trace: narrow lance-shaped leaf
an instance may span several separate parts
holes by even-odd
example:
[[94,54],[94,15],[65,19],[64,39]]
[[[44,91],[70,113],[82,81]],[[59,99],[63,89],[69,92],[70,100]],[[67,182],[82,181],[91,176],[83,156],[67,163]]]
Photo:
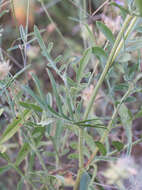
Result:
[[41,36],[39,29],[38,30],[37,26],[34,26],[34,33],[42,50],[45,51],[47,51],[45,44]]
[[112,145],[119,151],[121,151],[123,149],[124,145],[124,144],[119,141],[112,141]]
[[108,56],[106,52],[100,47],[95,46],[95,47],[92,48],[92,53],[103,63],[105,63],[107,60]]
[[25,102],[19,102],[19,104],[23,107],[27,109],[33,109],[33,110],[38,112],[42,112],[42,108],[41,107],[31,103]]
[[35,27],[34,25],[34,33],[40,46],[42,50],[43,54],[47,59],[52,66],[54,65],[53,61],[49,53],[48,52],[50,51],[48,51],[42,38],[39,30],[36,25]]
[[95,128],[99,128],[107,130],[107,128],[101,125],[97,124],[91,125],[93,124],[81,124],[83,125],[78,125],[80,128],[85,127],[83,128],[88,127]]
[[132,146],[132,119],[129,113],[129,111],[127,107],[126,108],[125,104],[122,104],[120,108],[119,109],[119,113],[121,120],[123,126],[126,132],[127,140],[128,138],[128,143],[129,145],[127,150],[127,154],[130,154]]
[[106,39],[110,41],[111,45],[113,45],[115,41],[115,38],[113,34],[109,28],[103,23],[101,21],[97,21],[96,23],[99,30],[105,35]]
[[91,56],[92,50],[92,48],[90,48],[86,50],[83,55],[82,59],[80,61],[78,70],[76,74],[77,74],[77,80],[78,84],[79,84],[83,76],[85,68],[89,61]]
[[79,125],[84,124],[87,122],[96,121],[100,119],[96,118],[92,118],[94,119],[89,119],[76,122],[73,123],[76,124],[81,124]]
[[35,94],[35,92],[34,92],[27,86],[22,86],[22,87],[24,90],[25,91],[31,96],[32,96],[39,105],[45,110],[46,108],[46,106],[40,97]]
[[57,117],[61,117],[49,104],[45,104],[40,98],[40,97],[35,94],[29,87],[25,86],[23,86],[23,89],[30,95],[31,95],[40,106],[41,107],[45,110],[49,110],[51,114]]
[[105,155],[107,156],[95,156],[95,162],[102,161],[109,161],[107,162],[117,161],[118,158],[117,157],[113,157],[109,156]]
[[3,153],[0,152],[0,158],[4,159],[5,161],[10,162],[10,158],[9,157],[5,152]]
[[0,144],[2,144],[6,141],[10,139],[19,129],[24,123],[31,115],[31,110],[26,110],[21,114],[16,117],[18,118],[15,118],[11,124],[9,124],[7,128],[4,132],[0,138]]
[[73,115],[74,106],[72,102],[73,102],[72,97],[70,93],[70,91],[67,86],[66,91],[66,103],[68,108],[69,114],[72,120],[74,119],[74,113]]
[[88,127],[99,128],[106,129],[107,131],[107,129],[103,124],[96,122],[98,123],[93,122],[93,123],[90,121],[96,121],[99,119],[95,118],[96,119],[90,119],[82,121],[76,122],[74,122],[72,123],[80,127]]
[[47,69],[48,74],[52,85],[53,92],[56,98],[56,102],[60,113],[63,114],[62,105],[61,99],[57,90],[56,83],[51,72],[49,72],[51,71]]
[[[21,148],[16,159],[15,165],[17,166],[21,165],[20,164],[25,158],[30,151],[31,149],[30,144],[27,142],[25,142]],[[45,128],[43,127],[36,127],[33,132],[32,134],[34,141],[36,145],[37,147],[45,131]]]
[[96,141],[95,143],[102,155],[105,156],[107,152],[105,147],[104,144],[100,143],[102,142]]
[[17,166],[21,165],[20,164],[25,158],[30,151],[30,147],[29,143],[25,142],[27,143],[24,143],[24,144],[20,150],[16,159],[15,165]]
[[64,82],[64,77],[60,72],[58,68],[56,66],[55,60],[54,62],[52,58],[50,55],[50,49],[51,51],[50,47],[46,47],[46,46],[41,36],[39,29],[38,30],[37,26],[34,26],[34,33],[40,46],[41,47],[43,56],[45,56],[49,63],[48,64],[49,67],[53,68],[56,72],[62,79]]
[[53,42],[51,42],[48,44],[47,51],[49,54],[50,54],[53,47]]
[[39,94],[41,99],[42,99],[43,102],[45,102],[45,98],[44,93],[43,93],[41,88],[39,79],[38,78],[35,74],[32,74],[32,77],[34,81]]

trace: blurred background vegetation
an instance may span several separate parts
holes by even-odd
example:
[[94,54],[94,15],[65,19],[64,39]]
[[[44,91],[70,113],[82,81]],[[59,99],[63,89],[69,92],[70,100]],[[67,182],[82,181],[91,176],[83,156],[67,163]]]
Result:
[[[116,36],[120,30],[123,21],[126,15],[128,7],[125,0],[112,1],[127,8],[124,12],[119,9],[115,6],[110,6],[110,1],[97,0],[24,0],[0,0],[0,63],[4,60],[8,60],[11,68],[10,75],[13,76],[25,67],[31,64],[30,69],[25,73],[21,75],[7,92],[8,96],[0,96],[0,106],[4,111],[0,118],[1,135],[9,122],[15,117],[13,110],[18,112],[19,108],[14,95],[18,97],[22,96],[26,99],[24,94],[21,90],[21,86],[28,84],[36,94],[37,90],[33,81],[32,74],[36,74],[39,79],[42,90],[45,95],[53,90],[50,83],[49,77],[46,71],[48,62],[43,55],[35,38],[34,31],[34,25],[37,26],[46,45],[50,50],[52,46],[51,56],[55,58],[60,55],[64,55],[61,59],[57,60],[57,68],[67,65],[70,61],[74,65],[82,57],[84,50],[90,47],[96,47],[104,48],[108,54],[112,46],[107,40],[105,35],[100,31],[96,21],[102,21],[112,32]],[[118,104],[117,100],[121,97],[128,87],[128,81],[132,81],[137,74],[142,71],[141,62],[137,61],[141,53],[140,48],[135,52],[135,41],[132,41],[126,45],[132,48],[125,52],[122,51],[116,62],[120,63],[111,68],[99,92],[94,110],[95,114],[103,118],[106,124],[113,112],[113,106]],[[102,57],[93,54],[85,72],[90,72],[94,76],[95,80],[90,82],[88,87],[83,89],[78,97],[78,103],[82,97],[83,106],[86,107],[100,73],[103,69],[108,55],[103,52]],[[133,131],[134,135],[133,139],[137,140],[140,135],[141,129],[141,109],[142,97],[140,93],[134,95],[127,100],[127,105],[132,111],[131,115],[139,110],[139,116],[136,116],[133,122]],[[77,148],[76,142],[78,137],[72,133],[66,134],[66,138],[63,143],[68,145],[62,146],[67,148],[67,152],[62,151],[61,160],[65,165],[70,164],[69,168],[72,168],[72,164],[75,166],[72,172],[77,173],[77,162],[75,158],[68,157],[69,153],[74,153]],[[0,190],[1,190],[20,189],[20,182],[18,188],[19,176],[13,169],[0,176]],[[16,159],[19,143],[21,146],[21,134],[17,134],[12,138],[11,143],[12,148],[8,149],[8,152],[11,157],[12,161]],[[120,118],[117,120],[119,129],[113,133],[108,137],[108,141],[115,139],[126,142],[127,138],[121,125]],[[46,147],[51,150],[49,155],[43,154],[46,163],[53,167],[51,163],[56,161],[52,158],[53,145],[50,144]],[[141,151],[141,146],[139,145],[132,152],[140,163]],[[65,173],[64,176],[68,184],[74,184],[74,180],[71,173]],[[57,84],[63,84],[61,77],[56,72],[51,69],[54,77]],[[73,68],[69,67],[67,72],[70,78],[75,81],[76,74]],[[98,139],[99,135],[92,129],[88,130],[91,137]],[[64,129],[61,131],[56,131],[59,142],[64,133]],[[34,166],[36,171],[40,168],[38,160]],[[106,166],[103,161],[99,166],[101,171]],[[22,163],[19,168],[24,171],[26,166]],[[134,39],[141,35],[141,27],[137,36],[133,35]],[[53,108],[57,109],[55,99],[53,99]],[[4,165],[6,161],[0,160],[0,166]],[[24,37],[23,27],[26,28],[26,34]],[[23,189],[29,188],[25,182]],[[87,81],[84,76],[82,83]],[[106,187],[105,190],[109,190],[112,188]],[[62,125],[58,121],[57,126]],[[99,186],[96,187],[99,189],[104,189]],[[54,127],[52,133],[54,134],[55,126]],[[100,177],[104,183],[106,181]],[[11,99],[14,99],[14,105]],[[66,189],[72,189],[70,186]],[[126,62],[125,66],[121,65]],[[60,150],[58,143],[57,148]],[[49,160],[45,157],[48,156]]]

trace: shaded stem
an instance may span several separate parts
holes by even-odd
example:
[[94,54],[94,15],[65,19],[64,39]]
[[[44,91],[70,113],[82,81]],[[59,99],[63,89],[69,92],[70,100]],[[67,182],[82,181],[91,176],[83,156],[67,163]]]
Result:
[[[106,138],[111,130],[112,128],[112,127],[114,120],[116,117],[120,107],[124,101],[130,94],[132,91],[134,87],[133,84],[130,84],[128,91],[125,93],[120,102],[114,110],[112,117],[107,127],[107,129],[103,134],[100,140],[101,143],[104,143]],[[87,168],[90,164],[94,159],[94,158],[96,155],[99,149],[96,147],[93,153],[88,161],[86,165]]]
[[[93,104],[97,95],[98,92],[104,80],[106,75],[107,75],[108,71],[110,68],[113,62],[120,51],[122,47],[124,39],[126,39],[131,31],[137,19],[137,17],[133,17],[132,15],[127,15],[127,16],[121,29],[121,30],[118,35],[115,42],[110,54],[110,55],[103,71],[93,91],[93,93],[90,100],[87,108],[84,114],[83,120],[86,120],[93,107]],[[78,190],[80,181],[83,171],[82,167],[80,167],[78,172],[76,181],[74,186],[74,190]],[[86,166],[88,167],[90,163],[91,163],[98,151],[98,149],[97,147],[91,156]],[[108,129],[111,129],[112,123],[114,119],[117,114],[117,111],[115,110],[112,117],[111,121],[109,122]],[[80,131],[79,138],[79,143],[80,141],[79,147],[81,143],[83,147],[83,131]],[[110,130],[109,130],[102,136],[101,141],[102,142],[103,142],[108,134]],[[79,156],[79,160],[80,162],[83,158],[83,155],[82,153],[78,155],[82,157],[81,159]],[[124,32],[125,34],[125,36],[123,40],[122,39],[123,35],[124,36]],[[82,149],[80,146],[80,150],[82,151]],[[125,29],[126,30],[126,34],[125,31]]]
[[[111,52],[110,56],[111,58],[109,62],[109,58],[105,68],[97,84],[93,94],[90,101],[93,105],[93,103],[95,99],[99,89],[109,69],[113,63],[113,62],[117,56],[121,49],[123,45],[124,41],[125,40],[126,40],[132,29],[135,23],[136,23],[137,17],[133,17],[130,15],[128,15],[126,19],[127,22],[124,22],[122,29],[124,30],[121,30],[118,36],[119,42],[120,43],[115,43],[114,45],[115,49],[114,48],[112,49],[113,55]],[[108,131],[105,132],[101,138],[101,142],[103,143],[105,141],[106,137],[109,133],[111,129],[112,125],[112,123],[117,114],[118,111],[121,104],[120,103],[116,109],[115,109],[111,120],[108,125]],[[86,165],[87,168],[93,160],[97,153],[99,149],[97,148],[96,147],[93,153],[88,161]],[[93,107],[88,106],[88,110],[85,114],[85,119],[83,120],[87,119],[88,115],[90,112],[92,108]],[[123,98],[127,98],[126,97],[130,93],[129,90],[131,91],[131,87],[126,93],[123,97],[121,101],[123,101]],[[122,38],[123,34],[122,31],[124,32],[125,32],[125,34],[123,39],[120,38],[120,35]],[[127,28],[126,33],[125,30]],[[100,84],[98,87],[98,83]],[[124,26],[125,24],[125,28],[126,27],[125,29]],[[118,45],[116,46],[115,44],[116,44]],[[104,72],[105,71],[106,69],[106,72]],[[121,32],[121,36],[120,34]],[[117,42],[117,39],[116,40]]]
[[74,190],[78,190],[79,185],[82,174],[84,169],[84,165],[83,152],[83,133],[84,133],[83,129],[79,128],[78,143],[78,147],[79,151],[78,149],[79,153],[79,168],[77,176],[76,181],[74,188]]
[[[78,190],[79,186],[79,185],[81,178],[84,168],[84,164],[83,149],[83,139],[84,139],[83,135],[84,137],[83,133],[84,133],[83,129],[79,128],[78,131],[79,135],[78,133],[78,143],[79,159],[79,168],[77,176],[76,181],[74,188],[74,190]],[[87,42],[85,38],[83,32],[84,34],[84,25],[82,25],[82,21],[85,19],[85,24],[86,22],[85,16],[86,17],[87,4],[86,6],[86,0],[83,0],[83,2],[79,1],[82,6],[83,10],[83,13],[81,10],[79,11],[80,23],[81,30],[83,42],[85,48],[87,48]]]
[[92,108],[94,107],[92,106],[94,102],[100,87],[101,87],[102,84],[106,75],[107,75],[108,71],[110,68],[113,62],[116,57],[117,54],[116,54],[115,54],[117,50],[117,53],[120,51],[121,47],[119,47],[119,51],[118,52],[118,47],[121,41],[122,36],[123,36],[126,29],[130,23],[130,22],[132,19],[135,20],[135,16],[134,18],[130,15],[129,14],[126,18],[126,19],[121,30],[118,35],[113,47],[111,51],[110,55],[103,71],[93,91],[92,97],[91,98],[88,104],[88,108],[87,106],[85,113],[84,114],[84,119],[85,121],[88,117],[89,113],[90,113]]

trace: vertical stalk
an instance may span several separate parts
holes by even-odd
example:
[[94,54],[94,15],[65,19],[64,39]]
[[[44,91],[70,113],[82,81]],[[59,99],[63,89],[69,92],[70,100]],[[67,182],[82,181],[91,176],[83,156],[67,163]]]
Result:
[[138,17],[133,17],[133,19],[128,27],[126,33],[125,31],[125,36],[124,37],[119,44],[115,53],[112,59],[112,64],[113,62],[117,56],[121,49],[124,43],[124,39],[125,41],[132,30],[134,25],[135,25],[137,18]]
[[79,141],[79,169],[83,168],[83,129],[80,128],[79,131],[79,138],[80,136]]
[[78,190],[80,181],[84,168],[83,152],[83,129],[80,128],[79,130],[78,143],[78,147],[79,151],[78,149],[79,153],[79,170],[77,176],[76,182],[74,188],[74,190]]
[[[74,190],[78,190],[80,181],[83,171],[84,165],[83,150],[83,131],[84,133],[83,129],[79,128],[78,135],[78,143],[79,159],[79,170],[77,176],[76,182],[74,188]],[[87,42],[84,35],[84,24],[82,24],[82,21],[86,22],[86,14],[85,14],[87,10],[87,7],[86,0],[79,0],[79,2],[82,7],[83,11],[81,10],[79,11],[80,25],[82,36],[84,47],[85,48],[87,48]]]
[[[118,111],[121,105],[124,101],[130,94],[132,91],[134,87],[134,85],[132,84],[130,84],[128,91],[125,93],[120,102],[114,110],[113,114],[111,118],[111,119],[108,124],[107,129],[103,134],[100,140],[101,143],[104,143],[106,138],[111,130],[112,128],[113,123],[115,118],[116,118]],[[96,147],[93,153],[88,161],[86,165],[87,168],[90,164],[94,159],[94,158],[96,155],[99,149]]]
[[[92,106],[94,102],[100,87],[101,87],[102,84],[113,62],[120,51],[122,47],[123,43],[122,37],[124,36],[124,32],[125,34],[125,38],[123,39],[126,39],[131,31],[137,19],[137,17],[133,17],[132,15],[128,15],[125,20],[123,25],[117,37],[113,47],[111,51],[110,55],[103,71],[93,91],[93,93],[88,105],[84,114],[83,120],[86,120],[93,107],[94,106]],[[74,190],[78,190],[81,177],[83,172],[83,168],[81,167],[78,172],[77,177],[74,188]],[[92,160],[97,153],[98,152],[98,148],[96,148],[92,155],[87,164],[87,167],[92,161]],[[81,129],[79,136],[79,142],[82,142],[78,145],[80,146],[82,143],[83,146],[82,140],[83,142],[83,130]],[[102,136],[101,141],[104,141],[105,137],[109,134],[107,133]],[[79,158],[79,160],[80,162],[83,158],[83,154],[82,153],[78,155],[82,157],[82,158]],[[109,124],[109,128],[111,129],[112,124],[112,120],[111,120]],[[114,115],[112,117],[113,120],[113,118],[116,114],[114,111]],[[81,152],[82,150],[81,146],[80,148]]]
[[[114,43],[115,51],[113,50],[114,48],[112,49],[113,53],[112,55],[112,53],[110,54],[111,58],[109,62],[109,58],[107,64],[106,63],[106,67],[108,63],[108,68],[105,67],[105,68],[99,80],[98,83],[101,85],[108,71],[112,64],[115,59],[120,51],[123,45],[124,40],[126,40],[128,36],[133,28],[134,24],[136,23],[137,17],[133,17],[130,15],[128,15],[126,19],[127,22],[124,22],[125,28],[123,26],[122,29],[124,29],[120,31],[121,36],[121,38],[123,34],[125,32],[124,38],[125,39],[119,39],[119,44],[118,42],[116,47]],[[112,125],[112,123],[117,114],[118,110],[120,105],[118,105],[117,109],[115,109],[113,114],[112,117],[111,121],[109,123],[107,129],[108,127],[108,131],[105,132],[101,138],[101,142],[103,143],[104,142],[106,137],[109,133],[111,129]],[[98,151],[98,147],[97,149],[96,147],[93,153],[88,161],[86,165],[86,167],[89,166],[89,165],[92,161],[96,155]],[[90,101],[93,100],[92,102],[94,102],[96,96],[98,91],[97,90],[98,89],[99,91],[100,86],[98,86],[98,88],[96,89],[95,87],[94,92],[94,94],[92,96]],[[89,113],[90,113],[92,107],[91,107],[87,110],[90,112],[86,112],[85,119],[87,118]],[[130,93],[129,90],[128,91],[124,96],[124,99],[126,95],[127,97],[127,93]],[[125,30],[127,27],[126,33]],[[106,72],[104,73],[104,72],[106,69]],[[117,36],[119,37],[120,34]],[[123,32],[122,34],[121,32],[124,31]],[[106,74],[104,76],[103,74],[104,74]],[[97,84],[96,86],[97,88]],[[117,39],[116,40],[117,42]]]
[[[100,77],[100,78],[97,83],[95,88],[94,89],[93,93],[88,105],[84,114],[84,120],[86,120],[93,106],[92,106],[94,102],[100,87],[101,87],[102,84],[107,73],[111,66],[113,62],[116,57],[114,56],[117,49],[121,41],[122,36],[123,36],[125,31],[133,18],[134,22],[135,21],[133,24],[136,22],[136,17],[132,18],[134,17],[132,15],[128,15],[125,20],[121,30],[118,35],[115,42],[110,54],[110,55],[103,71]],[[121,48],[120,46],[119,50],[119,52]]]
[[86,36],[84,36],[84,30],[86,30],[85,25],[83,25],[86,24],[87,23],[86,18],[87,7],[86,0],[83,0],[82,4],[83,12],[82,11],[80,20],[81,22],[84,21],[83,23],[84,23],[85,24],[82,24],[80,22],[80,26],[82,31],[83,37],[82,35],[83,39],[84,46],[85,50],[87,47],[87,43]]

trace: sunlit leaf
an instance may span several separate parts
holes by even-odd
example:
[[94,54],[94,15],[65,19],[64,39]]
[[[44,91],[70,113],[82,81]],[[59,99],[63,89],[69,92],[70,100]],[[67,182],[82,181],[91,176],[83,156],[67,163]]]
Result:
[[103,156],[106,155],[107,152],[105,147],[104,144],[100,143],[102,142],[96,141],[95,142],[95,143],[99,150]]
[[112,145],[119,151],[121,151],[123,149],[124,145],[124,144],[119,141],[112,141]]

